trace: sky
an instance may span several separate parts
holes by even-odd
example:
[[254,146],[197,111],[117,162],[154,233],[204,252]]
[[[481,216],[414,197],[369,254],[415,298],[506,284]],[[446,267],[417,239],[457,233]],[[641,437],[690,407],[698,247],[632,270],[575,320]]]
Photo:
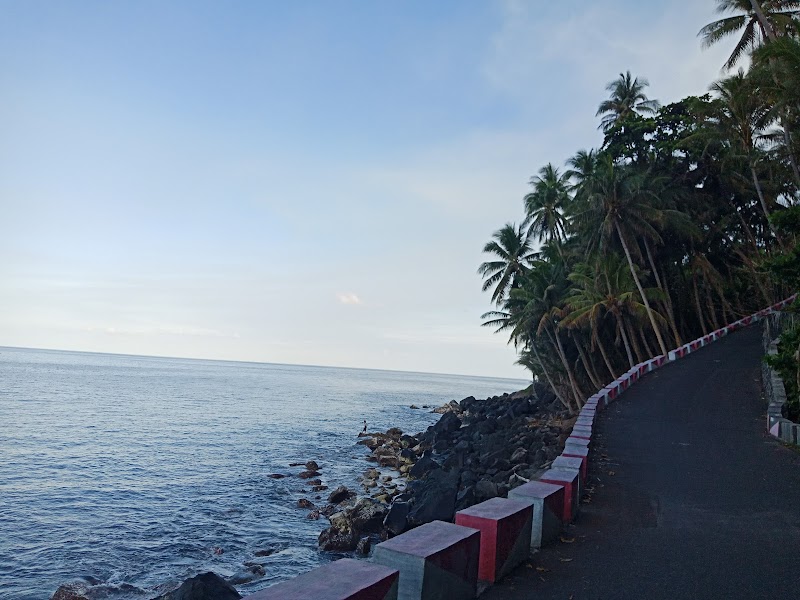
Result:
[[601,145],[596,108],[606,96],[605,85],[626,70],[649,80],[648,95],[665,103],[704,92],[717,77],[734,41],[703,50],[696,32],[715,17],[715,0],[576,0],[565,4],[541,0],[261,1],[152,0],[0,1],[0,345],[119,353],[386,369],[527,378],[505,336],[481,326],[480,315],[493,307],[477,273],[485,243],[505,222],[520,221],[529,179],[548,161],[560,166],[577,151]]

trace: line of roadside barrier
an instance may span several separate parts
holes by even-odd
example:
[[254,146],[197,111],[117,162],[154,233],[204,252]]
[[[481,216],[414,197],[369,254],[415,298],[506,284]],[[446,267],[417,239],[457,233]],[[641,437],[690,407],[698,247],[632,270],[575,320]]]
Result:
[[592,435],[596,416],[643,376],[669,363],[681,359],[728,334],[752,324],[792,303],[794,296],[710,333],[659,356],[640,363],[587,399],[580,411],[563,451],[537,481],[531,481],[509,491],[508,498],[494,498],[457,512],[454,523],[433,521],[376,545],[371,561],[340,559],[246,597],[247,600],[430,600],[445,598],[452,600],[469,600],[476,597],[479,583],[491,584],[501,579],[529,557],[531,552],[557,539],[564,526],[576,518],[592,450]]

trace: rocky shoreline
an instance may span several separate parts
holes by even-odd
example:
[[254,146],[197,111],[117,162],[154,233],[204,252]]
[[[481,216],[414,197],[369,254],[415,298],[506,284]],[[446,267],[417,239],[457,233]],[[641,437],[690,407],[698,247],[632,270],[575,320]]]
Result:
[[[574,421],[563,407],[544,386],[534,385],[524,391],[478,400],[471,396],[434,409],[442,417],[423,432],[411,436],[395,427],[383,432],[360,433],[358,443],[371,451],[365,460],[375,463],[361,475],[359,492],[340,485],[332,491],[322,482],[320,465],[314,460],[288,465],[303,468],[296,474],[272,473],[269,478],[297,477],[304,481],[304,496],[297,501],[297,508],[309,510],[305,517],[312,519],[328,518],[330,525],[319,534],[319,548],[322,552],[368,554],[373,544],[434,520],[452,521],[456,511],[493,497],[505,497],[509,490],[542,473],[560,452]],[[264,566],[255,560],[245,563],[241,571],[226,579],[209,572],[186,580],[179,587],[151,600],[198,600],[241,597],[232,586],[255,580],[264,575]],[[60,586],[50,600],[94,600],[96,590],[84,582],[73,582]],[[274,549],[256,551],[255,557],[269,556]]]
[[361,482],[368,496],[343,498],[337,505],[330,503],[319,512],[329,517],[330,526],[318,536],[321,551],[368,553],[372,542],[388,539],[409,529],[435,520],[452,521],[456,511],[494,497],[506,497],[509,490],[536,477],[546,469],[562,449],[574,421],[560,403],[541,386],[482,400],[469,397],[437,409],[443,416],[423,433],[409,435],[396,428],[380,433],[361,434],[364,438],[358,442],[372,450],[368,460],[395,471],[400,481],[373,468],[367,469]]

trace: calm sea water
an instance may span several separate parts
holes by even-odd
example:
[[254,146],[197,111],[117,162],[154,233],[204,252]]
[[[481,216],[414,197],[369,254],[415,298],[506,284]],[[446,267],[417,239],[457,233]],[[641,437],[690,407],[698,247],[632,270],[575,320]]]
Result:
[[310,521],[295,501],[308,496],[299,478],[270,479],[268,473],[298,473],[287,464],[315,459],[321,465],[324,484],[354,486],[365,468],[367,451],[355,443],[364,418],[372,431],[396,426],[415,434],[434,422],[438,415],[408,408],[412,403],[436,405],[470,395],[480,398],[525,387],[525,381],[366,370],[159,358],[0,348],[0,597],[7,600],[40,600],[49,598],[61,583],[82,576],[96,582],[98,594],[112,599],[151,598],[196,573],[212,570],[226,577],[240,571],[259,549],[278,548],[274,554],[262,559],[267,575],[237,588],[247,594],[293,576],[331,558],[316,551],[316,538],[328,520]]

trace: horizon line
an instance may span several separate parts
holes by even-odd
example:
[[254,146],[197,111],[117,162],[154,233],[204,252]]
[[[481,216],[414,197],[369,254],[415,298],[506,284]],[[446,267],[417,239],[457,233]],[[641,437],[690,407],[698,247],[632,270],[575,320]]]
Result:
[[437,375],[491,379],[526,382],[530,385],[530,381],[520,378],[479,375],[470,375],[459,373],[447,373],[424,371],[413,371],[398,369],[393,369],[328,365],[319,365],[296,363],[286,363],[249,360],[187,357],[151,354],[135,354],[119,352],[108,352],[55,348],[44,348],[0,345],[0,349],[24,350],[105,355],[138,358],[148,358],[213,362],[226,362],[247,364],[318,368],[377,371],[384,372],[429,375]]

